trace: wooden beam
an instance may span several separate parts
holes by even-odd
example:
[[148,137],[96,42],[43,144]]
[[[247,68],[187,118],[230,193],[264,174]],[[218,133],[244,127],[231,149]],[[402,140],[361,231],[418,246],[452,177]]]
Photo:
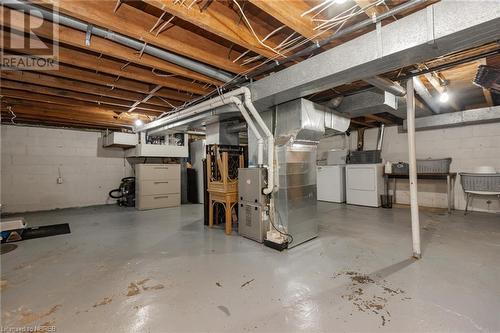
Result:
[[[494,105],[494,104],[492,96],[490,90],[483,88],[482,87],[483,94],[486,102],[489,107],[495,106]],[[484,58],[479,60],[478,61],[478,66],[481,65],[487,65],[487,61],[486,58]]]
[[[59,64],[59,70],[49,70],[43,72],[51,75],[65,78],[69,78],[90,83],[101,85],[114,89],[117,88],[134,92],[144,93],[146,94],[152,89],[152,85],[147,84],[127,79],[121,77],[111,76],[106,74],[93,72],[69,66],[63,64]],[[165,88],[159,90],[156,94],[158,96],[173,100],[181,101],[185,102],[190,100],[198,95],[191,95],[184,92],[180,92]]]
[[1,25],[20,31],[29,32],[29,26],[25,24],[29,16],[30,26],[37,26],[36,34],[39,37],[51,38],[54,29],[58,29],[58,41],[65,44],[107,55],[122,60],[142,65],[202,82],[209,83],[221,86],[222,82],[165,61],[147,54],[141,54],[136,50],[121,45],[106,39],[95,36],[91,36],[90,45],[85,45],[86,37],[86,33],[61,25],[53,24],[36,17],[26,15],[21,12],[4,8],[5,16],[6,20]]
[[351,123],[353,123],[357,125],[360,125],[364,127],[371,128],[375,128],[376,126],[372,124],[367,123],[359,120],[353,119],[351,119]]
[[[131,101],[141,100],[146,96],[143,94],[135,93],[118,89],[110,89],[109,87],[99,86],[82,82],[46,75],[34,72],[22,71],[1,71],[0,76],[2,79],[6,79],[16,81],[62,89],[108,97]],[[157,105],[162,107],[166,107],[169,105],[161,101],[149,100],[147,104]]]
[[393,124],[394,123],[390,120],[384,117],[375,115],[376,114],[371,114],[369,115],[365,115],[365,118],[367,118],[384,124],[389,125]]
[[369,6],[377,2],[377,0],[354,0],[359,7],[363,9],[368,17],[372,18],[373,16],[377,16],[385,12],[386,10],[387,9],[382,6],[373,6],[369,8],[366,8]]
[[[198,94],[205,94],[210,91],[199,84],[189,82],[185,80],[169,77],[161,77],[154,74],[150,71],[133,65],[127,65],[127,63],[120,62],[67,48],[60,45],[56,57],[56,61],[75,66],[94,70],[100,72],[136,80],[152,84],[195,93]],[[12,32],[12,34],[4,34],[4,39],[5,45],[12,45],[11,42],[20,43],[25,37]],[[21,50],[28,54],[37,56],[36,51],[28,49]]]
[[[312,21],[310,15],[302,16],[300,15],[311,8],[305,2],[300,0],[290,1],[276,1],[250,0],[251,3],[301,35],[307,38],[311,38],[315,40],[314,36],[318,32],[314,30],[315,26]],[[321,38],[325,38],[326,34],[323,34]]]
[[[227,6],[217,1],[212,2],[210,6],[205,10],[201,11],[194,6],[190,8],[182,2],[176,2],[169,0],[143,0],[148,4],[156,7],[214,34],[263,56],[270,59],[278,54],[259,43],[256,38],[243,22],[239,24],[239,16]],[[262,40],[270,31],[263,33],[258,30],[258,25],[253,26],[255,33],[261,32],[258,36]],[[268,40],[264,42],[271,47],[278,46]]]
[[135,119],[139,117],[144,120],[149,118],[137,114],[124,117],[120,117],[114,112],[98,107],[67,106],[63,105],[57,105],[40,102],[25,101],[8,98],[3,98],[1,102],[1,110],[4,115],[1,122],[10,123],[12,118],[11,110],[16,116],[15,121],[25,118],[32,119],[37,119],[41,122],[47,121],[56,122],[62,124],[69,123],[67,124],[78,123],[91,127],[95,125],[106,127],[130,127]]
[[[84,21],[146,42],[150,44],[211,65],[233,73],[243,72],[247,68],[234,63],[228,58],[228,49],[221,45],[197,34],[177,26],[173,26],[157,36],[149,31],[155,24],[158,18],[147,14],[129,6],[121,6],[118,11],[114,12],[116,1],[104,0],[38,0],[38,4],[54,4],[61,12]],[[233,50],[235,55],[239,54]]]
[[[102,105],[98,103],[86,101],[78,100],[70,98],[54,96],[23,91],[21,90],[17,90],[2,88],[2,96],[17,99],[28,101],[41,102],[52,104],[63,105],[72,107],[77,106],[95,108],[93,107],[98,107],[105,111],[111,111],[119,113],[127,112],[128,108],[126,107],[116,106]],[[137,112],[155,116],[163,112],[159,110],[154,111],[150,110],[140,110],[140,108]]]
[[[105,105],[125,108],[125,111],[132,106],[134,102],[119,99],[106,97],[60,89],[13,81],[7,80],[2,80],[2,95],[13,97],[16,97],[20,95],[10,95],[4,91],[12,90],[19,93],[20,91],[52,96],[79,101],[95,103]],[[171,107],[162,107],[151,105],[141,104],[138,108],[143,110],[157,112],[163,112],[169,110]],[[178,102],[176,106],[178,106],[182,103]],[[28,95],[25,99],[30,99]]]

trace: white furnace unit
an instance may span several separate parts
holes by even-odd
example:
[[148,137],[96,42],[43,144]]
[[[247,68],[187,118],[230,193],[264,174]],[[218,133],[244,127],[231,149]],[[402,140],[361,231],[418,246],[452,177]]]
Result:
[[348,164],[346,167],[346,203],[351,204],[364,206],[379,207],[380,205],[380,195],[383,194],[384,187],[383,172],[383,164]]

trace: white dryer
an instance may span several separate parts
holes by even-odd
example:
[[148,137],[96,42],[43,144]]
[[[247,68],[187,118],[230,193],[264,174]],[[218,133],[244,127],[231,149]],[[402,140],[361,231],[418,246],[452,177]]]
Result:
[[383,170],[383,164],[348,164],[346,167],[346,203],[365,206],[378,207],[381,205],[380,199],[380,195],[383,194],[384,189]]

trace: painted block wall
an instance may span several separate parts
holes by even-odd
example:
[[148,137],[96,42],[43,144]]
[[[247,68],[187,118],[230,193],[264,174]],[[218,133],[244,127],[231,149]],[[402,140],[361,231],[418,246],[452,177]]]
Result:
[[[121,178],[132,175],[132,170],[124,155],[123,149],[118,148],[110,149],[102,149],[101,132],[63,129],[1,125],[1,200],[3,213],[33,211],[116,203],[108,195],[109,190],[119,187]],[[59,170],[63,180],[63,184],[57,184]]]
[[[496,168],[500,173],[500,123],[494,123],[433,130],[417,131],[416,138],[417,158],[445,158],[450,156],[453,160],[451,166],[451,172],[463,172],[472,171],[475,166],[488,165]],[[393,162],[402,161],[408,162],[408,145],[406,133],[398,133],[398,128],[394,126],[386,128],[383,146],[382,156],[384,160]],[[428,207],[447,207],[446,190],[446,181],[418,180],[419,204]],[[498,197],[475,197],[472,206],[472,210],[492,212],[500,212],[500,203]],[[322,139],[318,147],[318,159],[326,159],[326,152],[331,149],[340,149],[343,145],[343,136],[335,136]],[[409,204],[409,183],[404,180],[397,180],[397,187],[396,196],[397,203]],[[455,208],[461,210],[465,209],[465,197],[460,182],[460,176],[457,176],[455,187]],[[365,132],[365,150],[375,149],[378,129],[370,129]],[[357,140],[355,132],[348,138],[348,145],[353,151],[356,147]]]

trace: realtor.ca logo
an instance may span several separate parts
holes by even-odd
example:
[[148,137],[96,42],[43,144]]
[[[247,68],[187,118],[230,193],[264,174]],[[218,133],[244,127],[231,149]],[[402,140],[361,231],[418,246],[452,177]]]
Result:
[[57,15],[49,15],[57,12],[57,8],[48,4],[42,7],[26,6],[24,2],[12,0],[2,0],[0,8],[0,18],[2,22],[2,26],[0,31],[1,61],[0,66],[2,71],[7,70],[57,70],[59,49],[58,40],[58,26]]

